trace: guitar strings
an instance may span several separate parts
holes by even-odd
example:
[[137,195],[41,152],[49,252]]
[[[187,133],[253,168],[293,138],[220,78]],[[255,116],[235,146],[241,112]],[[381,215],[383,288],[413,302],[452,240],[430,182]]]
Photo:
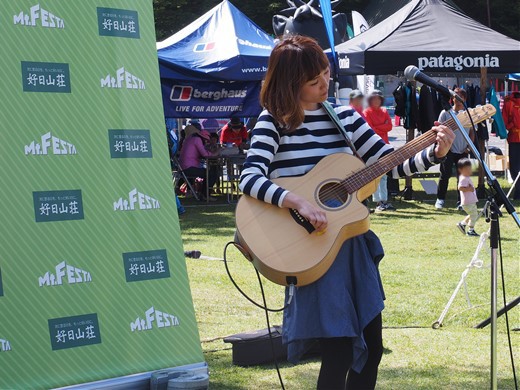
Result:
[[[325,201],[336,199],[343,201],[344,198],[347,198],[344,193],[345,191],[350,194],[358,190],[371,181],[384,174],[388,171],[384,167],[388,161],[389,165],[394,165],[392,161],[398,161],[402,160],[402,152],[401,148],[388,155],[383,157],[374,164],[363,168],[338,183],[331,185],[320,194],[320,200]],[[437,134],[431,130],[419,137],[407,143],[407,149],[411,149],[416,146],[421,146],[425,143],[427,148],[431,143],[433,136]],[[451,128],[456,127],[456,123],[452,118],[442,123]],[[364,173],[369,173],[362,180],[359,176]],[[416,153],[413,153],[409,158],[411,157]],[[398,154],[401,150],[401,155]]]
[[[368,183],[389,171],[384,165],[395,165],[394,162],[403,160],[403,152],[407,152],[410,149],[419,146],[426,148],[432,144],[432,138],[437,135],[432,129],[421,136],[410,141],[406,144],[407,150],[398,149],[382,158],[372,165],[362,168],[358,171],[353,173],[348,177],[341,181],[333,184],[323,191],[319,195],[321,201],[339,200],[343,202],[348,196]],[[452,117],[442,124],[455,131],[459,128]],[[404,159],[405,160],[412,157],[416,153],[412,153],[410,156]],[[481,117],[478,113],[476,116]]]
[[[347,198],[344,194],[345,191],[350,194],[388,171],[381,165],[386,165],[387,161],[389,164],[392,160],[397,161],[402,160],[399,155],[400,149],[397,149],[392,153],[385,156],[373,165],[362,168],[345,179],[338,183],[331,185],[320,194],[320,198],[326,200],[331,200],[335,198]],[[422,137],[419,137],[407,143],[407,147],[411,148],[419,144],[427,143],[431,144],[431,136],[435,134],[433,131],[425,133]],[[361,174],[366,174],[363,179],[358,178]],[[371,171],[376,173],[371,173]]]
[[[320,194],[322,201],[337,199],[341,201],[357,190],[388,171],[385,166],[386,164],[391,165],[398,165],[400,161],[413,157],[414,153],[407,155],[407,158],[403,158],[403,152],[407,152],[401,148],[396,150],[392,153],[382,158],[371,166],[365,167],[354,173],[340,182],[331,185]],[[425,148],[429,146],[433,143],[432,136],[437,134],[431,130],[407,143],[408,150],[418,146]],[[458,126],[454,119],[450,118],[442,124],[445,125],[454,131],[458,130]],[[470,114],[475,117],[481,122],[484,118],[481,119],[480,113],[474,112],[477,110],[472,110]],[[369,175],[362,176],[364,173]]]

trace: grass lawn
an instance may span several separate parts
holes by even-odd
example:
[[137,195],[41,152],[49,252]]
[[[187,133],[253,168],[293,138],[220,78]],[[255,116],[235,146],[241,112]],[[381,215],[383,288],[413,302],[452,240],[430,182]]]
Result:
[[[489,389],[489,327],[481,330],[472,329],[475,325],[489,316],[490,275],[488,243],[480,255],[485,268],[471,270],[467,279],[468,292],[473,308],[468,307],[463,290],[459,292],[440,330],[433,330],[430,325],[439,317],[475,250],[479,238],[462,237],[455,225],[464,215],[454,210],[455,191],[450,191],[446,210],[436,211],[433,206],[432,198],[419,191],[420,185],[415,181],[415,201],[393,202],[398,211],[371,216],[372,228],[382,240],[386,253],[380,267],[387,299],[383,313],[385,354],[380,367],[378,389],[416,390],[421,389]],[[211,389],[278,389],[279,385],[273,366],[243,368],[232,365],[230,345],[224,344],[220,338],[227,335],[266,327],[263,311],[254,307],[237,292],[228,279],[222,261],[186,259],[204,353],[211,370]],[[234,206],[197,205],[180,218],[185,250],[200,250],[205,256],[222,257],[223,246],[234,237]],[[505,273],[508,301],[520,295],[520,234],[507,214],[501,221]],[[320,360],[310,360],[297,365],[283,363],[281,370],[287,389],[314,389],[318,373]],[[236,279],[251,296],[261,300],[255,274],[251,265],[234,251],[230,256],[230,267]],[[505,329],[505,320],[502,316],[499,320],[498,367],[500,389],[514,389]],[[269,305],[276,308],[283,305],[283,287],[265,282]],[[512,332],[517,371],[520,375],[520,333]],[[510,312],[511,328],[520,327],[520,306]],[[476,225],[477,232],[486,231],[488,226],[482,218]],[[272,323],[281,325],[281,315],[272,315]],[[499,289],[499,303],[503,299]]]

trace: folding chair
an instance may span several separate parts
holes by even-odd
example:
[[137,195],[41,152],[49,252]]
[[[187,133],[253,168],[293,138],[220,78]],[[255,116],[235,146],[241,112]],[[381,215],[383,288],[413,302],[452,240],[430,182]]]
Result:
[[173,164],[174,179],[177,180],[181,178],[183,179],[197,201],[201,200],[200,199],[199,196],[195,190],[194,189],[191,180],[197,179],[195,177],[187,176],[185,172],[182,170],[179,162],[177,156],[173,155],[171,158]]

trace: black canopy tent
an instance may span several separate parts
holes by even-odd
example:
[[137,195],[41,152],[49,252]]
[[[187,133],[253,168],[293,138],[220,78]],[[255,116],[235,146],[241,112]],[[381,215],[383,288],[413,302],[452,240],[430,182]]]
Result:
[[402,71],[411,63],[427,73],[479,73],[482,66],[488,68],[488,72],[496,74],[516,72],[520,70],[520,42],[499,33],[475,21],[447,2],[440,0],[413,0],[395,13],[363,33],[346,42],[335,47],[339,58],[339,73],[345,75],[376,74],[376,75],[395,74]]

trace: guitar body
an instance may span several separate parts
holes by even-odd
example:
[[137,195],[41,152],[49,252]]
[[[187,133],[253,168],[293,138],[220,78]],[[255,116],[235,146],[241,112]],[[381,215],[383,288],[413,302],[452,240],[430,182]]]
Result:
[[[328,229],[323,233],[317,233],[309,222],[300,216],[296,211],[274,206],[245,195],[241,197],[236,209],[237,241],[244,255],[253,262],[258,271],[271,281],[283,285],[293,284],[300,286],[310,284],[323,276],[335,259],[344,241],[369,231],[369,210],[360,202],[375,192],[379,179],[388,171],[409,159],[435,142],[437,136],[435,130],[430,130],[404,146],[386,155],[368,167],[359,159],[351,155],[340,153],[330,155],[324,158],[308,173],[301,177],[275,179],[274,182],[284,188],[301,196],[326,213],[328,221]],[[488,104],[460,113],[443,123],[455,132],[460,127],[472,127],[469,115],[473,118],[473,123],[479,123],[496,114],[494,106]]]
[[345,153],[337,153],[325,157],[310,171],[305,176],[289,178],[280,178],[272,181],[282,187],[301,196],[326,213],[328,221],[327,230],[323,233],[309,232],[310,228],[287,208],[282,208],[269,204],[246,195],[242,196],[238,203],[236,213],[237,239],[245,253],[262,275],[274,282],[283,285],[294,284],[300,286],[309,284],[319,279],[328,269],[335,259],[344,241],[367,232],[369,228],[369,210],[360,202],[375,192],[379,180],[372,181],[354,193],[342,192],[337,184],[344,178],[346,173],[352,173],[365,167],[364,163],[356,157]]

